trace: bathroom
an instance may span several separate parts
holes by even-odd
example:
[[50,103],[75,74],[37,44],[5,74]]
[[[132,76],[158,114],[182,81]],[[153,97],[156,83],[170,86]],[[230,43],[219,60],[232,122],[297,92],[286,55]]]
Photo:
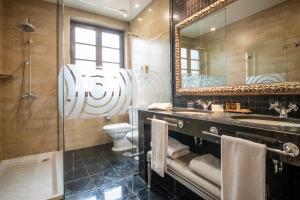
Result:
[[300,141],[300,58],[300,0],[294,0],[112,0],[0,0],[0,200],[33,200],[56,199],[79,200],[103,200],[218,199],[227,200],[268,199],[272,200],[299,199],[300,161],[299,149]]

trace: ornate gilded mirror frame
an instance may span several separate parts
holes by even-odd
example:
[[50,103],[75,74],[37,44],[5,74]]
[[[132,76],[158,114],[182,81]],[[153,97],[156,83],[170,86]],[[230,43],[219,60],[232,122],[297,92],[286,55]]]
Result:
[[209,87],[199,88],[182,88],[181,63],[181,40],[180,31],[183,27],[188,25],[206,16],[223,8],[238,0],[219,0],[214,3],[203,9],[193,15],[178,23],[175,27],[175,34],[176,68],[176,91],[177,95],[255,95],[278,94],[300,94],[300,82],[288,82],[280,83],[258,84],[252,84],[250,85],[246,84],[234,86]]

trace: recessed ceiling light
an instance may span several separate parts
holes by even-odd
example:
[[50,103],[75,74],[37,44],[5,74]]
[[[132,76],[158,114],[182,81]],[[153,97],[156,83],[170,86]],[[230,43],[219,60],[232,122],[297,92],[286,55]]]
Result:
[[134,6],[135,8],[139,8],[140,6],[140,5],[136,3]]
[[142,21],[142,18],[138,18],[138,21]]
[[126,18],[128,17],[128,14],[123,14],[123,17]]
[[147,10],[150,12],[153,10],[150,8]]
[[216,29],[217,28],[214,27],[210,28],[210,31],[215,31]]

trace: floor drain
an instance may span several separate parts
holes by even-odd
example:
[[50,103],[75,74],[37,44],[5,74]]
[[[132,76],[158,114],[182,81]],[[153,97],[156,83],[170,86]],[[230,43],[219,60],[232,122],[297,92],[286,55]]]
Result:
[[47,158],[45,159],[43,159],[42,162],[45,162],[50,160]]

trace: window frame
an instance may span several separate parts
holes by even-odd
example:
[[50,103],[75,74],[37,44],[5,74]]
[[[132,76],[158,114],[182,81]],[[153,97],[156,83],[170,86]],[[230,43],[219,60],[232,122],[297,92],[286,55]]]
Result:
[[[183,45],[180,50],[182,49],[186,49],[187,54],[186,56],[188,57],[184,58],[181,54],[181,63],[183,59],[184,60],[188,61],[187,62],[187,67],[185,70],[181,65],[181,70],[186,72],[188,76],[192,75],[196,75],[191,72],[196,72],[196,74],[200,75],[201,73],[201,51],[199,49],[195,48],[191,48]],[[199,53],[199,58],[197,59],[192,59],[191,52],[193,50],[198,51]],[[192,67],[192,61],[196,61],[199,62],[199,69],[197,70],[193,70]]]
[[[125,68],[125,47],[124,40],[125,42],[124,35],[124,31],[109,28],[101,26],[87,24],[79,22],[73,21],[71,21],[70,26],[70,56],[71,64],[75,64],[75,61],[78,60],[86,61],[90,61],[94,62],[94,60],[82,59],[76,59],[75,55],[76,53],[76,44],[81,44],[89,46],[95,46],[96,48],[96,66],[103,66],[102,51],[102,37],[101,37],[103,32],[108,33],[119,35],[120,39],[120,48],[106,47],[103,48],[118,49],[120,52],[120,61],[119,63],[115,62],[112,62],[104,61],[104,63],[108,63],[119,64],[121,68]],[[89,44],[85,43],[76,42],[75,39],[75,29],[76,27],[93,30],[96,32],[96,45]]]

